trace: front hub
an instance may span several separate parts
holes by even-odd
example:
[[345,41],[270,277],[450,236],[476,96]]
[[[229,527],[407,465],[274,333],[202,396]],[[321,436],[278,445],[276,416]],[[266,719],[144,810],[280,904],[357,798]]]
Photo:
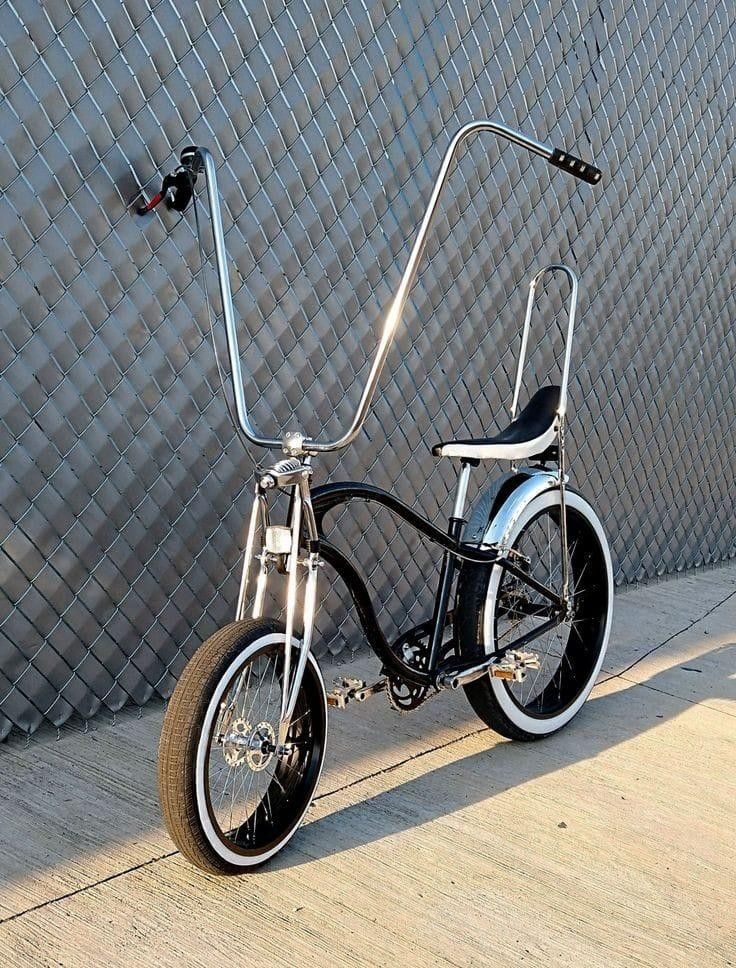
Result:
[[254,772],[260,772],[268,766],[276,750],[276,734],[270,723],[264,721],[256,726],[251,737],[250,746],[246,754],[247,763]]
[[223,739],[222,746],[223,757],[229,766],[237,766],[245,761],[253,772],[260,772],[267,767],[276,751],[276,735],[273,726],[268,722],[264,721],[254,726],[245,719],[240,718],[233,721],[229,730]]

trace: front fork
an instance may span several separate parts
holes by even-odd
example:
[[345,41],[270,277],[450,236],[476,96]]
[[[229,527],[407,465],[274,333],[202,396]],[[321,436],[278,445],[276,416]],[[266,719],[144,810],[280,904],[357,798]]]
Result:
[[[269,573],[274,565],[286,558],[286,624],[280,713],[277,746],[284,747],[299,692],[312,642],[316,607],[318,569],[321,564],[317,526],[312,505],[310,488],[311,468],[308,460],[285,459],[258,476],[248,528],[235,620],[243,620],[246,615],[246,601],[252,562],[259,561],[252,613],[253,618],[261,618]],[[288,491],[290,498],[288,524],[284,526],[271,526],[266,491],[279,487]],[[298,571],[300,567],[307,570],[302,613],[302,641],[295,645],[294,632],[297,621],[298,591]],[[302,525],[306,534],[306,556],[300,557]],[[260,553],[254,557],[256,531],[260,531]],[[298,655],[293,662],[295,647]]]

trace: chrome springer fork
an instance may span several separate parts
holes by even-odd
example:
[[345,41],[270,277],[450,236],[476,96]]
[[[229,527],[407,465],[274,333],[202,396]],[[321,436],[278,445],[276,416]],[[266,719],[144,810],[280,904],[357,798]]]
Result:
[[[286,614],[283,675],[278,738],[278,746],[284,746],[301,685],[313,636],[317,589],[317,577],[320,564],[318,532],[312,504],[310,484],[312,469],[309,456],[303,459],[291,457],[279,461],[258,475],[246,540],[236,614],[236,621],[245,619],[249,578],[253,559],[259,562],[252,613],[253,618],[261,617],[269,573],[280,560],[286,560]],[[277,488],[287,490],[290,498],[290,513],[287,526],[271,525],[266,493]],[[298,571],[301,566],[307,571],[302,612],[302,640],[295,646],[294,631],[297,623]],[[300,543],[302,523],[306,532],[306,555],[300,558]],[[260,524],[260,553],[254,556],[256,532]],[[295,647],[297,651],[296,664],[293,655]]]

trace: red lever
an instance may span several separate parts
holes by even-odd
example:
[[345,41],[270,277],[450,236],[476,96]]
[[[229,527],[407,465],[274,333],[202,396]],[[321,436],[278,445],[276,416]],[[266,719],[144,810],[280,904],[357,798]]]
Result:
[[151,211],[162,201],[166,202],[167,207],[179,212],[183,212],[192,198],[194,181],[196,180],[196,173],[182,167],[164,177],[161,190],[151,198],[149,202],[139,206],[137,210],[138,215],[143,215]]
[[165,193],[162,191],[157,193],[151,198],[149,202],[138,207],[137,212],[140,216],[151,211],[163,200]]

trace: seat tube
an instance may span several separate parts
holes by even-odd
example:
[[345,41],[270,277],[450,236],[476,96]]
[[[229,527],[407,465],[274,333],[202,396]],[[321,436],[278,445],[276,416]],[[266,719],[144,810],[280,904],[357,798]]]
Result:
[[[439,582],[433,612],[428,668],[431,674],[435,671],[443,640],[449,603],[457,566],[457,558],[450,552],[446,550],[443,554]],[[471,467],[470,463],[463,461],[458,480],[453,511],[448,523],[448,536],[457,544],[460,540],[465,521],[464,514]]]

